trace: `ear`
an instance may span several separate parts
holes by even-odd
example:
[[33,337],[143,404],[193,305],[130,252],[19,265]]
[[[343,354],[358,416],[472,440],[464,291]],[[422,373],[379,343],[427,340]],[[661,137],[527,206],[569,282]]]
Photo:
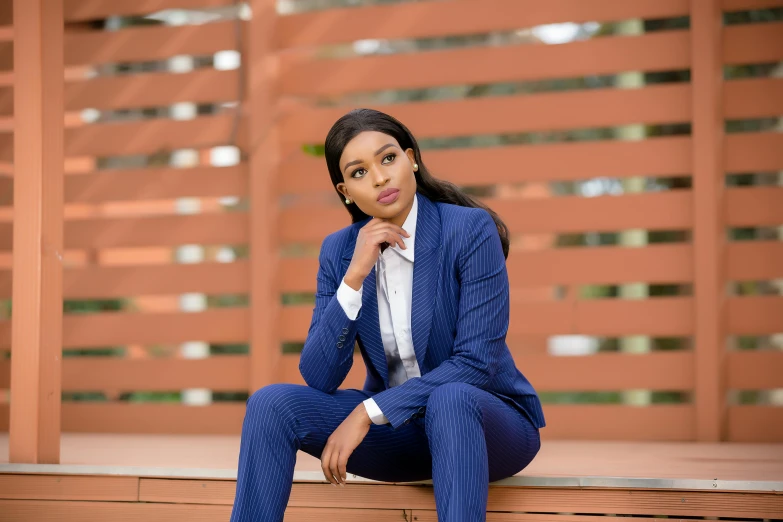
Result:
[[411,163],[411,164],[416,163],[415,154],[413,149],[412,148],[408,148],[405,152],[409,159]]
[[339,183],[334,187],[346,198],[350,198],[350,195],[348,194],[344,183]]

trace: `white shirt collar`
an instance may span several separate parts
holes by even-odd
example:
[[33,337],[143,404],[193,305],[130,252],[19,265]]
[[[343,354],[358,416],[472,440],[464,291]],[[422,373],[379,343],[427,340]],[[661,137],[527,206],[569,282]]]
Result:
[[417,192],[414,196],[414,201],[411,209],[402,226],[403,229],[410,234],[410,237],[402,237],[403,241],[407,249],[402,249],[395,245],[389,247],[386,250],[392,249],[393,250],[403,257],[412,262],[414,261],[414,249],[416,225],[417,221],[418,197]]

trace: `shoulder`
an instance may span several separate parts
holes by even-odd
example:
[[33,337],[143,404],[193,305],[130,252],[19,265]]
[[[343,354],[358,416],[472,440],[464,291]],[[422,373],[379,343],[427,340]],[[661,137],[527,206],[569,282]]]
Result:
[[343,228],[328,234],[323,240],[321,246],[321,256],[336,257],[342,253],[355,238],[363,222],[351,224]]
[[481,229],[485,228],[489,224],[494,224],[492,217],[485,209],[476,207],[466,207],[448,203],[437,202],[437,204],[441,218],[441,226],[444,239],[453,238],[462,238],[480,233]]

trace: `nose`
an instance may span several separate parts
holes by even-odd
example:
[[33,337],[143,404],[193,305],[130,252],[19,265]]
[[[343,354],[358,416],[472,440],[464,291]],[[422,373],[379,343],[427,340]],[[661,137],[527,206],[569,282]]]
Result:
[[376,169],[373,175],[376,186],[383,186],[388,182],[389,178],[388,174],[385,173],[383,169]]

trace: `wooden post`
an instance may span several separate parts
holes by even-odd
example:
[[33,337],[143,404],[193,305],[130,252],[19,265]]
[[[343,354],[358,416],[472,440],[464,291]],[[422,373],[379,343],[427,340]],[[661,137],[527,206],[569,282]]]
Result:
[[247,79],[245,120],[248,127],[250,222],[250,319],[251,323],[250,354],[251,364],[250,393],[263,386],[280,380],[281,341],[279,319],[281,310],[279,286],[278,199],[278,167],[280,156],[280,143],[275,115],[276,107],[276,90],[279,68],[274,41],[277,17],[275,0],[251,0],[252,19],[247,25],[243,62]]
[[724,171],[722,156],[724,137],[724,119],[722,111],[722,13],[720,0],[690,0],[691,14],[692,101],[693,111],[692,132],[693,148],[692,152],[694,220],[693,228],[695,317],[695,346],[696,370],[695,389],[696,435],[698,441],[718,441],[724,439],[726,414],[724,377],[725,343],[723,320],[725,297],[724,285],[725,221],[723,217]]
[[62,0],[14,0],[14,165],[13,290],[10,425],[10,461],[16,463],[59,463],[61,382],[62,324],[63,189],[64,150],[63,145],[64,106],[63,101],[64,75],[63,40],[64,27]]

